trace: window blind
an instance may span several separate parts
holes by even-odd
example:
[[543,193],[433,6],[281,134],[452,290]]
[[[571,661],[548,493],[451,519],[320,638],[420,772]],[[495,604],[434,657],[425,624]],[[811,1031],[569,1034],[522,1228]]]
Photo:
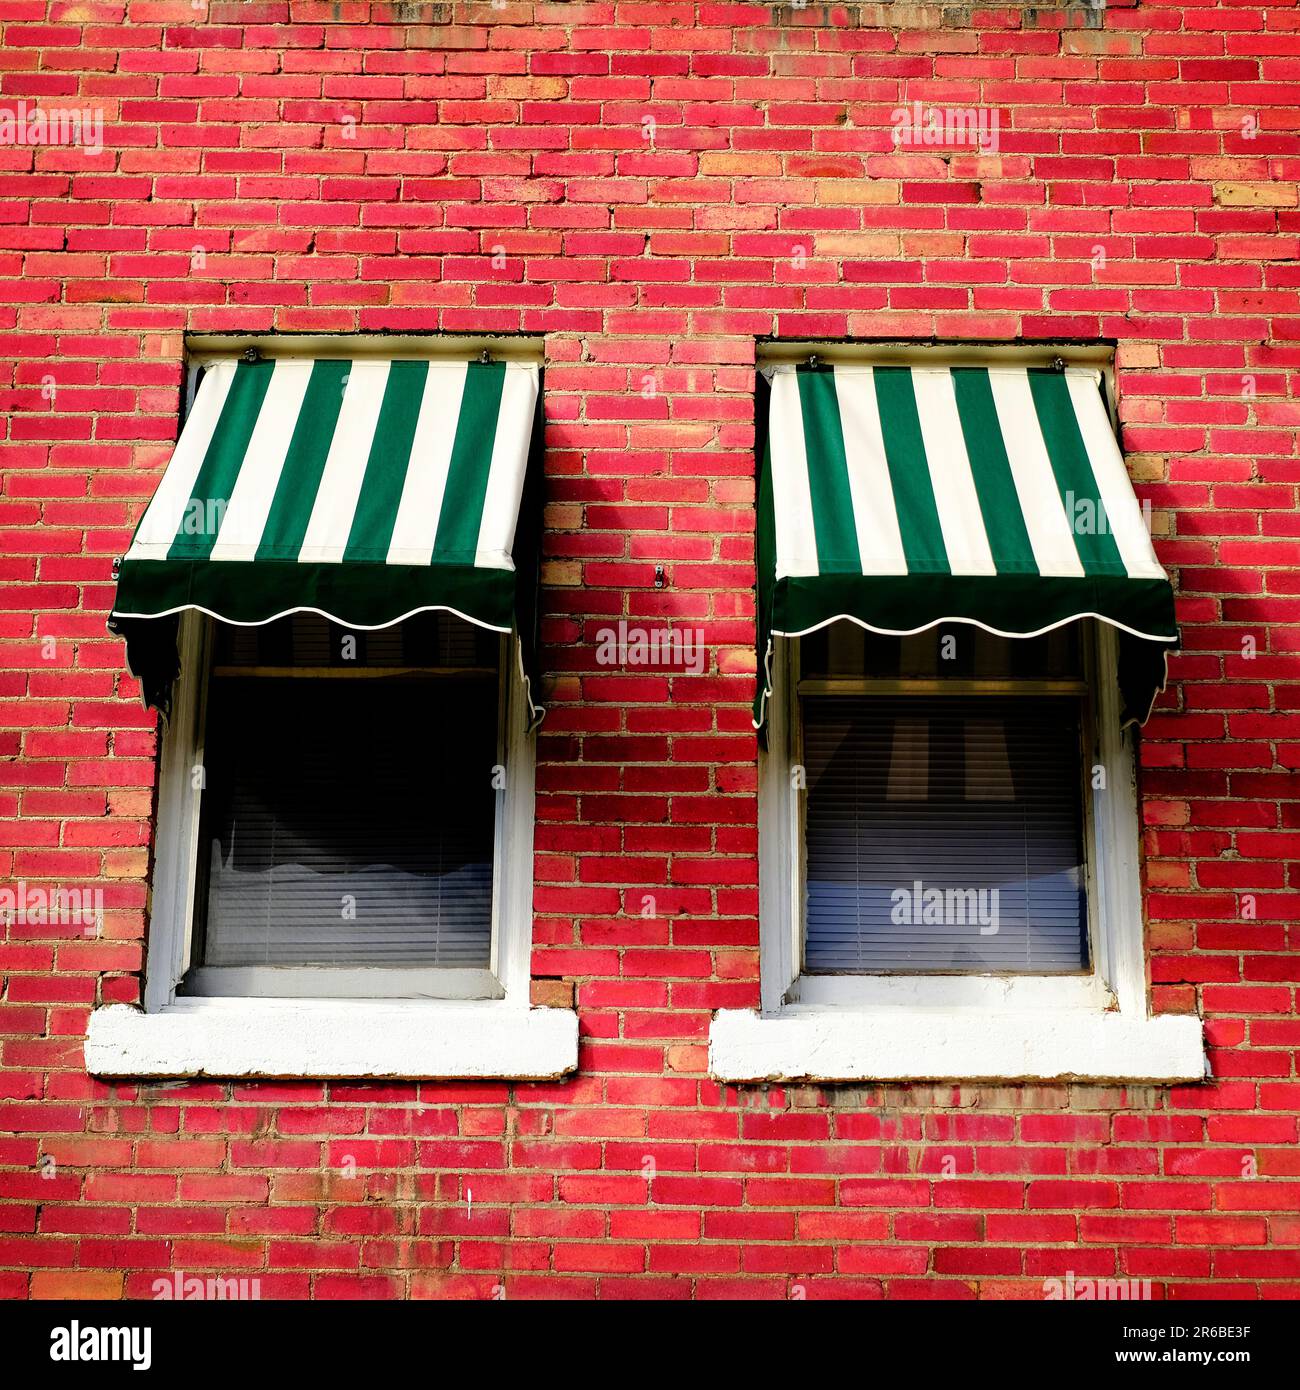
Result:
[[976,697],[895,698],[833,695],[803,697],[804,759],[807,779],[805,969],[811,972],[1061,973],[1079,970],[1087,965],[1087,920],[1083,869],[1079,704],[1073,699]]
[[497,703],[495,681],[453,680],[213,678],[209,699],[203,853],[207,867],[205,965],[334,965],[487,967],[490,955],[495,801],[491,771],[497,760]]
[[351,630],[313,613],[299,613],[259,627],[215,623],[213,663],[215,668],[294,667],[335,668],[423,666],[454,667],[496,667],[500,636],[443,612],[419,613],[394,626],[376,630]]

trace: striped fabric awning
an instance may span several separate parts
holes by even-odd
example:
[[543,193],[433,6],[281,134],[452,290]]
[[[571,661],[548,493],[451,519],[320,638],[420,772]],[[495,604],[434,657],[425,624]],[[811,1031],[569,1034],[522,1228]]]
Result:
[[771,637],[802,635],[842,618],[889,636],[912,633],[946,622],[968,622],[1007,637],[1028,637],[1085,617],[1099,618],[1120,631],[1120,679],[1128,720],[1144,721],[1164,680],[1166,651],[1178,641],[1171,584],[1157,559],[1108,416],[1099,371],[1075,368],[873,366],[854,364],[771,365],[761,374],[768,395],[766,413],[760,400],[759,563],[759,684],[754,723],[760,728],[771,689]]
[[[129,666],[144,684],[146,701],[164,707],[174,670],[174,615],[191,608],[239,625],[260,625],[294,612],[315,612],[353,629],[382,629],[421,611],[444,609],[486,629],[518,633],[525,672],[531,670],[536,584],[536,516],[520,519],[522,507],[535,511],[540,384],[538,366],[518,363],[389,359],[275,359],[215,362],[204,373],[178,444],[122,562],[110,627],[127,638]],[[157,619],[173,618],[171,642]]]

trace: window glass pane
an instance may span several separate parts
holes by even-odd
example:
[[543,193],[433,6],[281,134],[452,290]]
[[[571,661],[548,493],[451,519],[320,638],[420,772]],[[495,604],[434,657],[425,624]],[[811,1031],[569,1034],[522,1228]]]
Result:
[[886,679],[1057,679],[1078,678],[1082,671],[1077,624],[1070,624],[1036,638],[1004,639],[967,623],[953,623],[903,637],[887,637],[866,631],[854,623],[840,621],[800,639],[800,665],[802,677],[816,679],[839,677]]
[[813,972],[960,972],[1055,973],[1077,971],[1087,966],[1087,922],[1082,851],[1082,779],[1079,701],[1067,698],[806,696],[802,700],[806,781],[806,970]]
[[[204,963],[209,966],[338,965],[487,967],[490,959],[495,806],[492,770],[497,761],[497,685],[495,677],[344,676],[316,675],[293,678],[233,674],[212,676],[208,701],[201,857],[206,869]],[[321,623],[313,646],[310,623],[288,630],[297,663],[311,666],[338,649]],[[394,629],[381,649],[380,665],[392,664],[403,635]],[[263,649],[284,637],[263,632]]]

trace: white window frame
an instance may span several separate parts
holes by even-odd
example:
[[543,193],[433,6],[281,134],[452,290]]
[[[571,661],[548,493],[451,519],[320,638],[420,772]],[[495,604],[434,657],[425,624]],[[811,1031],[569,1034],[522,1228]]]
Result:
[[[505,997],[506,978],[519,972],[503,948],[509,941],[508,923],[527,913],[527,904],[519,899],[532,885],[518,883],[519,867],[504,851],[507,828],[519,824],[520,812],[509,773],[495,795],[489,965],[485,967],[265,966],[207,966],[194,960],[198,905],[192,896],[199,877],[199,832],[202,792],[193,788],[194,770],[205,766],[206,702],[212,676],[213,621],[191,611],[183,615],[178,646],[191,660],[194,677],[178,682],[173,715],[164,734],[159,813],[158,848],[160,862],[170,835],[181,836],[177,851],[167,855],[169,866],[182,880],[155,884],[155,903],[163,897],[167,956],[155,963],[151,950],[146,987],[146,1007],[170,1004],[183,977],[186,996],[488,999]],[[497,724],[495,762],[503,768],[520,763],[524,753],[510,745],[511,720],[525,721],[526,702],[518,670],[511,672],[513,643],[504,634],[498,642]],[[514,895],[503,905],[504,894]]]
[[[572,1009],[531,1007],[536,733],[527,729],[528,696],[515,641],[502,639],[498,754],[505,769],[504,788],[497,790],[491,970],[413,971],[285,967],[280,994],[175,994],[187,967],[194,917],[201,789],[192,785],[191,769],[203,766],[211,623],[203,614],[187,611],[179,624],[180,675],[162,735],[143,1009],[113,1004],[92,1012],[85,1049],[87,1070],[97,1076],[341,1077],[553,1079],[577,1069],[577,1017]],[[193,398],[198,366],[254,348],[266,354],[467,356],[486,350],[497,356],[535,360],[541,351],[536,339],[327,336],[291,340],[245,336],[190,339],[189,395]],[[354,991],[347,997],[314,995],[312,990],[325,976],[351,979]],[[239,972],[222,972],[221,990],[238,987]]]
[[[154,878],[145,992],[145,1010],[156,1011],[174,1005],[182,978],[186,980],[185,998],[201,997],[517,999],[529,995],[529,960],[518,940],[520,923],[530,924],[532,892],[531,851],[533,838],[534,740],[524,734],[526,697],[508,637],[499,642],[498,742],[495,757],[505,774],[494,796],[494,847],[490,961],[486,969],[437,967],[297,966],[211,967],[192,960],[199,906],[194,896],[199,873],[202,780],[194,774],[205,766],[205,726],[215,620],[194,611],[183,614],[178,644],[182,665],[162,743],[157,828],[157,870]],[[530,852],[526,864],[515,851],[525,844]]]
[[1104,787],[1085,796],[1086,885],[1089,906],[1091,970],[1085,975],[801,975],[804,883],[803,802],[790,771],[799,760],[798,639],[775,638],[767,747],[759,756],[759,885],[761,1009],[719,1011],[710,1037],[712,1073],[721,1080],[1197,1080],[1206,1074],[1200,1020],[1194,1016],[1148,1014],[1133,731],[1121,728],[1116,632],[1104,623],[1087,623],[1083,642],[1088,689],[1084,722],[1092,765],[1104,769]]

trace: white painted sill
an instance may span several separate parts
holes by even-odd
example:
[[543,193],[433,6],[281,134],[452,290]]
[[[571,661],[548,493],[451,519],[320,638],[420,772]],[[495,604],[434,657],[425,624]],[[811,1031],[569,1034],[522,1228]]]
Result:
[[741,1009],[716,1012],[710,1030],[710,1073],[723,1082],[785,1081],[1068,1081],[1168,1083],[1201,1081],[1207,1075],[1200,1018],[1178,1014],[1135,1018],[1116,1011],[1027,1009],[1002,1012],[905,1006],[846,1009],[794,1005],[769,1016]]
[[108,1005],[91,1013],[85,1049],[87,1072],[98,1077],[345,1078],[545,1080],[558,1078],[577,1069],[578,1017],[571,1009],[523,1008],[503,1001],[335,1000],[188,998],[151,1014],[127,1005]]

